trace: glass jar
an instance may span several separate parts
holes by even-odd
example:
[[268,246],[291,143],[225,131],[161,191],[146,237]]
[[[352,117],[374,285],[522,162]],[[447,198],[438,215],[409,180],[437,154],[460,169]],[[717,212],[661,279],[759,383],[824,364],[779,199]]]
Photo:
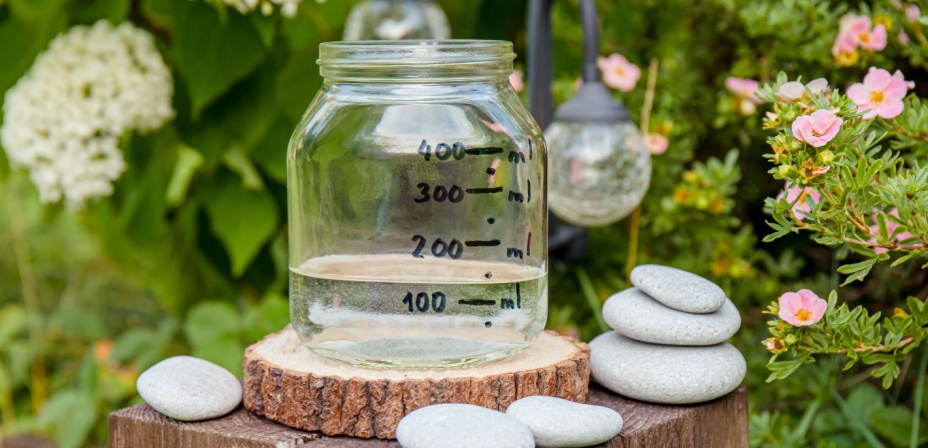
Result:
[[508,82],[514,56],[509,41],[380,41],[323,43],[318,62],[324,82],[291,139],[288,154],[290,304],[292,324],[306,345],[318,353],[355,364],[404,368],[464,366],[512,355],[530,345],[544,327],[547,313],[547,251],[546,152],[542,133]]
[[345,41],[364,40],[430,39],[450,39],[450,28],[445,14],[441,7],[431,0],[366,0],[354,6],[345,24],[344,37]]

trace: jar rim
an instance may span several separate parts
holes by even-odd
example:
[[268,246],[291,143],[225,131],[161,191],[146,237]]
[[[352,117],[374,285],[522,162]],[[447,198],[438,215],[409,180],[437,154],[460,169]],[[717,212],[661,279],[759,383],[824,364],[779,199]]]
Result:
[[447,40],[388,40],[342,41],[327,42],[320,44],[320,51],[317,63],[320,67],[332,67],[410,66],[477,64],[509,62],[516,58],[511,41],[500,40],[445,39]]

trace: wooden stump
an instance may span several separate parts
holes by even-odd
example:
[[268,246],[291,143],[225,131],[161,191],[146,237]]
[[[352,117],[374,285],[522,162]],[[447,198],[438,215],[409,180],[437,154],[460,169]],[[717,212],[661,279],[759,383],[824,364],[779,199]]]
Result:
[[468,403],[503,411],[515,400],[531,395],[550,395],[583,403],[587,399],[589,384],[589,346],[547,331],[526,351],[501,361],[464,369],[424,370],[394,370],[368,369],[352,366],[320,356],[305,348],[292,328],[288,327],[280,332],[272,334],[247,349],[244,360],[244,406],[253,413],[295,428],[321,432],[327,435],[347,435],[363,438],[394,438],[396,427],[402,417],[419,408],[438,403]]
[[[307,432],[290,428],[254,415],[241,408],[222,418],[201,422],[190,423],[177,421],[163,415],[143,404],[113,412],[109,416],[109,448],[324,448],[329,447],[352,448],[394,448],[400,445],[394,440],[364,439],[341,436],[330,437],[316,432]],[[619,448],[744,448],[748,447],[748,405],[746,389],[742,387],[722,398],[698,405],[670,406],[639,402],[616,395],[594,384],[590,388],[588,403],[610,407],[622,414],[625,424],[619,435],[600,447]]]

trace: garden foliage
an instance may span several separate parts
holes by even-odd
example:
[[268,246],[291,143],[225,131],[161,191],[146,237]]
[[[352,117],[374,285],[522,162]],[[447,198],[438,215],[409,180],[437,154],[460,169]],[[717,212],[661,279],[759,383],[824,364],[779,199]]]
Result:
[[[653,180],[638,217],[591,231],[588,255],[581,261],[552,260],[549,327],[587,340],[606,329],[598,310],[609,295],[625,287],[628,268],[641,263],[668,264],[706,276],[721,285],[743,313],[744,327],[733,341],[748,359],[752,446],[915,446],[928,442],[925,333],[926,324],[928,207],[928,41],[921,13],[928,5],[904,1],[853,2],[800,0],[600,0],[604,80],[643,126],[653,155]],[[243,348],[287,323],[286,148],[290,134],[321,82],[315,62],[320,42],[339,39],[353,0],[0,0],[0,92],[6,93],[2,112],[29,110],[51,121],[45,128],[18,116],[0,116],[0,126],[15,124],[4,143],[53,139],[57,153],[16,145],[0,149],[0,273],[0,437],[23,432],[41,433],[64,447],[104,445],[106,412],[138,401],[133,384],[139,372],[166,356],[193,353],[240,373]],[[513,40],[523,68],[526,52],[525,1],[442,1],[455,37]],[[553,12],[556,101],[563,102],[575,91],[582,60],[582,30],[576,1],[557,0]],[[896,99],[898,89],[873,97],[881,87],[867,81],[871,68],[903,73],[903,108],[888,103],[871,118],[858,100]],[[83,55],[114,71],[66,68]],[[61,34],[66,52],[49,58],[51,41]],[[142,59],[116,58],[127,48],[136,48]],[[41,72],[40,53],[56,70]],[[131,94],[138,85],[147,86],[142,96]],[[650,91],[654,105],[642,115]],[[123,62],[107,67],[108,54]],[[69,197],[68,185],[85,186]]]

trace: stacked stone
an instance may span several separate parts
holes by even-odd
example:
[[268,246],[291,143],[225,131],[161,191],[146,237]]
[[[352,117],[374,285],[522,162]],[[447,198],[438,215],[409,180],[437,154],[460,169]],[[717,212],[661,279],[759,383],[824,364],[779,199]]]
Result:
[[641,265],[630,273],[633,287],[615,294],[603,306],[603,318],[614,331],[604,333],[591,341],[591,374],[598,383],[621,395],[648,402],[671,404],[684,404],[708,401],[722,396],[737,388],[746,374],[746,363],[740,352],[726,341],[740,328],[741,319],[737,309],[720,287],[708,280],[686,271],[658,265]]

